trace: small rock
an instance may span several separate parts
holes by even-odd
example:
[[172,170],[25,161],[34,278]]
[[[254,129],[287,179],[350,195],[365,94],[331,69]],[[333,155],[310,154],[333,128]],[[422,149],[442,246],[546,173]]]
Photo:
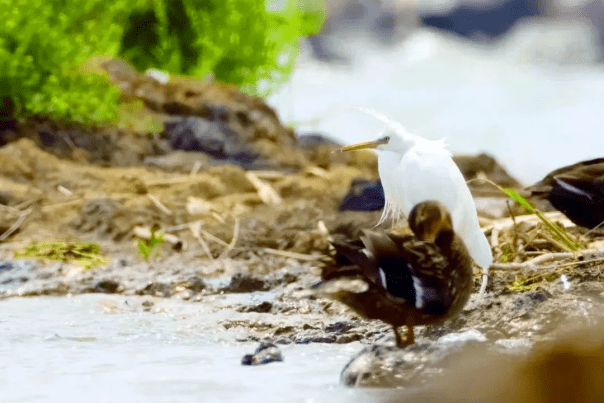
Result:
[[541,303],[547,300],[548,296],[544,290],[536,292],[530,292],[522,294],[512,301],[513,307],[518,310],[530,310]]
[[238,312],[248,313],[249,312],[266,313],[270,312],[273,306],[272,302],[265,301],[257,305],[249,306],[244,306],[237,309]]
[[[31,260],[17,260],[15,261],[6,261],[0,263],[0,285],[5,285],[9,286],[11,284],[18,285],[27,282],[33,278],[38,264]],[[0,291],[4,291],[0,286]]]
[[1,263],[0,264],[0,272],[4,271],[8,271],[13,269],[14,267],[13,263],[9,262],[3,262]]
[[222,291],[229,292],[235,292],[237,293],[242,292],[265,291],[271,288],[267,281],[253,277],[247,274],[242,273],[238,273],[232,277],[230,284]]
[[331,333],[331,332],[340,334],[345,332],[354,327],[354,325],[349,322],[339,321],[334,323],[330,324],[325,328],[325,332]]
[[266,364],[272,362],[283,361],[282,354],[280,350],[276,345],[272,343],[262,342],[253,354],[249,354],[244,356],[242,360],[242,365],[259,365]]
[[336,337],[335,343],[340,344],[345,344],[361,340],[364,337],[360,334],[346,334],[344,335],[340,335]]
[[189,279],[185,285],[185,289],[186,288],[190,290],[194,293],[198,293],[202,291],[206,286],[205,282],[201,278],[197,277],[193,277]]
[[99,292],[104,293],[111,294],[116,293],[120,285],[119,283],[114,280],[101,280],[95,285],[94,289]]
[[171,294],[170,288],[167,284],[156,282],[150,282],[147,286],[137,291],[137,295],[148,295],[160,297],[166,297],[164,298],[170,297],[172,293]]

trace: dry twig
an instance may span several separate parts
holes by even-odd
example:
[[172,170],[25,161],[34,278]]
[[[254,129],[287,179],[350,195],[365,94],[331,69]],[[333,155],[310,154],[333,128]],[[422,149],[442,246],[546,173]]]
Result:
[[[574,262],[568,262],[563,265],[571,265],[584,264],[601,261],[604,261],[604,250],[600,249],[586,249],[576,253],[568,252],[550,253],[544,254],[531,260],[521,263],[495,263],[489,268],[493,270],[512,271],[520,270],[521,271],[531,271],[548,269],[560,266],[560,264],[555,265],[543,266],[543,264],[554,261],[558,262],[563,260],[583,257],[585,260],[578,260]],[[588,260],[584,258],[589,257]]]
[[205,237],[210,239],[215,242],[225,247],[228,247],[229,244],[215,236],[209,232],[204,230],[201,228],[199,228],[200,233],[204,235]]
[[266,204],[273,205],[277,205],[282,203],[283,201],[279,194],[269,185],[258,178],[258,176],[252,172],[246,172],[246,177],[255,188],[260,199]]
[[228,257],[228,255],[232,250],[234,248],[238,238],[239,234],[239,227],[240,227],[238,218],[235,218],[235,222],[233,232],[233,237],[231,241],[227,246],[226,248],[219,257],[219,259],[222,259]]
[[202,166],[202,165],[201,161],[197,160],[194,164],[189,175],[190,176],[192,177],[196,175],[199,171]]
[[285,175],[284,173],[279,171],[254,171],[254,173],[259,179],[270,180],[280,179],[286,176]]
[[161,211],[165,214],[169,216],[173,214],[173,212],[160,202],[156,197],[149,193],[147,193],[147,196],[152,203]]
[[27,216],[32,212],[32,208],[30,208],[26,210],[18,213],[18,217],[14,224],[9,228],[1,235],[0,236],[0,242],[5,240],[6,239],[18,229],[22,224]]
[[204,250],[205,254],[206,253],[210,260],[214,260],[208,245],[202,237],[201,234],[201,227],[202,223],[201,221],[197,221],[195,222],[189,223],[188,226],[194,238],[196,238],[199,243]]
[[[174,247],[178,249],[183,249],[184,242],[180,240],[180,238],[175,235],[163,232],[163,237],[164,241],[170,244]],[[151,239],[152,235],[151,229],[147,227],[135,226],[132,230],[134,235],[139,238],[147,240]]]
[[279,250],[271,248],[263,248],[262,251],[271,254],[305,261],[314,261],[319,259],[323,256],[317,255],[303,254],[294,252]]

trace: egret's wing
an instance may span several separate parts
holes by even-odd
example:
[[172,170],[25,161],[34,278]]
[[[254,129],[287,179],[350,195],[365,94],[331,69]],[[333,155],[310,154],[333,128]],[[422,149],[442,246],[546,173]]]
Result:
[[462,217],[461,213],[470,207],[475,211],[474,203],[468,188],[462,175],[450,156],[443,153],[437,153],[414,148],[404,155],[396,169],[396,174],[398,185],[397,194],[393,195],[402,202],[406,211],[410,211],[418,203],[429,200],[437,200],[445,205],[452,215],[455,232],[464,229],[465,224],[458,223]]
[[[480,228],[473,198],[463,176],[456,165],[445,150],[428,150],[417,147],[408,151],[402,158],[394,176],[398,177],[398,188],[396,197],[407,212],[418,203],[429,200],[437,200],[444,204],[452,214],[453,228],[461,237],[474,260],[482,267],[488,267],[492,262],[492,254],[490,246]],[[388,201],[388,195],[384,186],[385,196]]]

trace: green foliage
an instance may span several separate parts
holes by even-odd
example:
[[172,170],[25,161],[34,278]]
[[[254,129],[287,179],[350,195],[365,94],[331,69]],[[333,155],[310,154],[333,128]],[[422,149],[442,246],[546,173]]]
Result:
[[320,31],[324,18],[324,11],[319,1],[286,0],[279,10],[267,10],[266,0],[160,0],[147,3],[130,13],[121,43],[120,54],[142,71],[152,67],[163,69],[173,74],[188,74],[196,76],[214,75],[217,80],[232,83],[256,94],[265,95],[280,85],[291,74],[298,51],[298,41],[301,37]]
[[505,245],[501,248],[503,253],[501,259],[501,263],[508,263],[512,262],[516,254],[516,253],[510,245]]
[[313,2],[301,4],[299,0],[285,0],[281,10],[268,10],[263,0],[116,0],[108,2],[103,0],[0,0],[0,116],[43,114],[53,117],[81,121],[115,120],[119,91],[109,83],[105,74],[86,72],[84,66],[93,56],[110,57],[121,56],[142,70],[152,67],[173,73],[201,76],[211,73],[219,80],[232,83],[258,94],[266,94],[283,82],[291,72],[298,49],[297,44],[300,37],[320,30],[325,12]]
[[88,269],[108,264],[109,260],[100,255],[100,246],[94,243],[74,242],[66,242],[59,241],[55,242],[49,242],[35,243],[26,247],[23,252],[14,252],[15,258],[30,258],[47,259],[57,261],[67,262],[80,265]]
[[150,257],[155,258],[159,256],[159,251],[154,251],[157,247],[164,243],[164,234],[162,233],[157,234],[157,230],[155,228],[151,228],[151,235],[149,240],[137,239],[137,245],[138,251],[143,260],[148,261]]
[[501,190],[519,204],[526,209],[529,213],[536,214],[553,236],[563,244],[568,250],[568,251],[575,252],[580,249],[580,245],[567,234],[564,229],[548,220],[540,211],[535,209],[531,204],[514,190],[510,188],[506,188]]
[[[0,98],[11,98],[15,105],[15,113],[19,115],[42,114],[79,121],[112,119],[115,115],[114,109],[120,92],[111,86],[106,77],[100,74],[86,74],[83,70],[84,63],[94,55],[114,55],[118,49],[116,39],[122,34],[119,25],[111,21],[116,7],[108,7],[102,0],[50,0],[41,2],[33,0],[0,0],[0,94]],[[127,4],[122,0],[122,6]]]

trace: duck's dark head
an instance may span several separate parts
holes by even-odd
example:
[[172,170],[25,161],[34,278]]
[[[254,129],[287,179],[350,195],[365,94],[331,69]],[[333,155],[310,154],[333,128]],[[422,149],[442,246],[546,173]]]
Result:
[[453,235],[453,226],[451,217],[447,208],[441,203],[437,201],[426,201],[416,205],[412,210],[408,219],[410,228],[414,233],[416,237],[424,241],[430,241],[435,243],[440,246],[451,242]]

